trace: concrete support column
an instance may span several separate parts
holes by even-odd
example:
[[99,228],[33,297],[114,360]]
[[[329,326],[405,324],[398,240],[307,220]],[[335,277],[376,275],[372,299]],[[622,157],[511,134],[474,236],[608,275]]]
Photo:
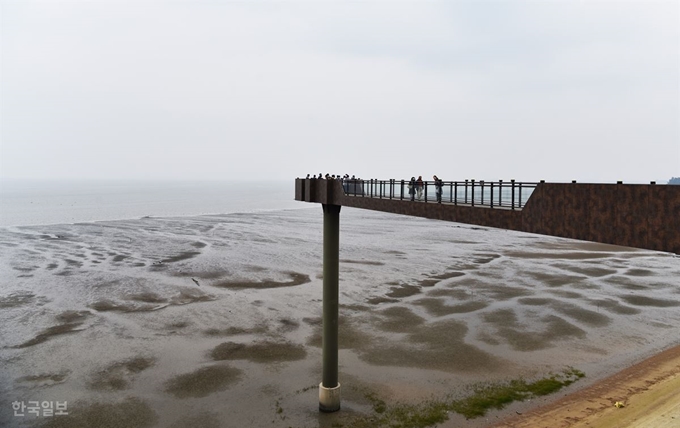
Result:
[[322,341],[323,363],[323,373],[322,382],[319,387],[319,410],[326,412],[334,412],[340,410],[340,384],[338,380],[338,324],[339,302],[339,216],[341,207],[337,205],[323,204],[324,221],[323,244],[323,336]]

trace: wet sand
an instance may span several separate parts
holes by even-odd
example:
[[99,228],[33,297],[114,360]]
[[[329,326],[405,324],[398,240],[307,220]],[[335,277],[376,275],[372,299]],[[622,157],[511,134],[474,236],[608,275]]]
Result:
[[[680,259],[669,254],[416,219],[347,209],[341,218],[340,379],[342,386],[342,411],[332,414],[318,413],[318,385],[321,379],[322,216],[318,210],[181,218],[148,218],[124,221],[0,229],[0,365],[0,426],[57,427],[171,427],[194,426],[219,427],[316,427],[349,426],[401,406],[468,397],[478,386],[496,384],[518,379],[537,380],[572,367],[587,375],[554,395],[515,404],[470,420],[452,412],[450,426],[484,427],[589,387],[628,366],[679,343],[674,331],[680,320]],[[12,401],[69,401],[68,417],[13,416]]]

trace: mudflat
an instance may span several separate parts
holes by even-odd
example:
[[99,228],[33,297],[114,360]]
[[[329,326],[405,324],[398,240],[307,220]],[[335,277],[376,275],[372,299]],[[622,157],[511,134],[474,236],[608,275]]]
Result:
[[[510,415],[526,417],[536,408],[563,399],[679,343],[675,330],[680,323],[680,259],[670,254],[568,240],[348,209],[341,219],[339,362],[342,402],[340,413],[322,414],[318,412],[318,386],[322,376],[322,214],[317,209],[177,218],[156,218],[76,224],[0,228],[0,426],[16,427],[288,427],[377,426],[404,421],[406,408],[421,425],[484,427],[505,421]],[[564,373],[584,375],[564,378],[563,387],[546,395],[517,395],[502,406],[475,413],[458,413],[481,390],[511,384],[524,391],[544,391]],[[620,415],[633,413],[636,397],[611,394],[595,397],[589,407]],[[52,416],[16,411],[14,406],[33,401],[68,403],[68,415]],[[610,400],[626,402],[626,406],[616,410]]]

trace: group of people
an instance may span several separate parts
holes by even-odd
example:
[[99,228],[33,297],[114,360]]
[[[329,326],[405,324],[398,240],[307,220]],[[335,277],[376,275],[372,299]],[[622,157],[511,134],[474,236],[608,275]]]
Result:
[[314,179],[337,180],[342,184],[343,188],[346,193],[351,193],[355,195],[359,194],[363,196],[363,182],[361,178],[358,178],[353,175],[346,174],[342,176],[333,174],[333,175],[327,173],[325,176],[320,173],[319,172],[318,176],[307,174],[307,179]]
[[[424,187],[424,182],[421,175],[417,177],[419,178],[412,177],[408,185],[409,193],[411,202],[416,200],[414,199],[422,200],[423,191]],[[437,203],[442,203],[443,181],[434,174],[433,178],[435,189],[436,199]]]
[[306,179],[317,179],[336,180],[336,179],[342,182],[342,181],[351,180],[361,180],[361,178],[356,178],[353,174],[350,178],[349,174],[346,174],[342,176],[338,174],[338,175],[332,174],[334,175],[328,174],[322,175],[322,173],[319,173],[318,176],[314,175],[307,174]]
[[[347,192],[351,182],[355,186],[362,183],[362,178],[357,178],[353,175],[346,174],[342,176],[338,174],[339,175],[324,174],[320,173],[316,175],[307,174],[306,179],[316,179],[337,180],[341,182]],[[412,177],[408,184],[409,193],[411,201],[422,200],[425,183],[422,178],[422,176],[418,176],[418,178]],[[442,203],[443,181],[434,174],[433,178],[437,203]],[[363,189],[359,192],[363,194]],[[356,187],[354,190],[357,193]]]

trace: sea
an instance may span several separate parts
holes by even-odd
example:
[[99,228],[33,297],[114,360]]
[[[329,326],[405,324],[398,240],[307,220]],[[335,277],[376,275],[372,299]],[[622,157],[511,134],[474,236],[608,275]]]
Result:
[[19,226],[72,223],[139,218],[146,216],[182,217],[183,216],[307,208],[304,204],[294,201],[294,182],[264,181],[223,182],[219,181],[151,181],[97,180],[82,181],[74,180],[1,180],[0,185],[0,226]]
[[318,412],[318,386],[322,379],[323,215],[320,205],[294,201],[294,180],[287,182],[76,182],[2,181],[0,198],[0,427],[23,427],[312,427],[396,425],[405,408],[417,412],[433,403],[448,406],[484,385],[561,376],[573,382],[558,394],[524,401],[471,419],[452,411],[440,426],[484,427],[580,388],[680,342],[676,333],[680,320],[680,259],[672,254],[343,207],[340,216],[340,268],[339,377],[342,399],[341,412],[326,414]]

